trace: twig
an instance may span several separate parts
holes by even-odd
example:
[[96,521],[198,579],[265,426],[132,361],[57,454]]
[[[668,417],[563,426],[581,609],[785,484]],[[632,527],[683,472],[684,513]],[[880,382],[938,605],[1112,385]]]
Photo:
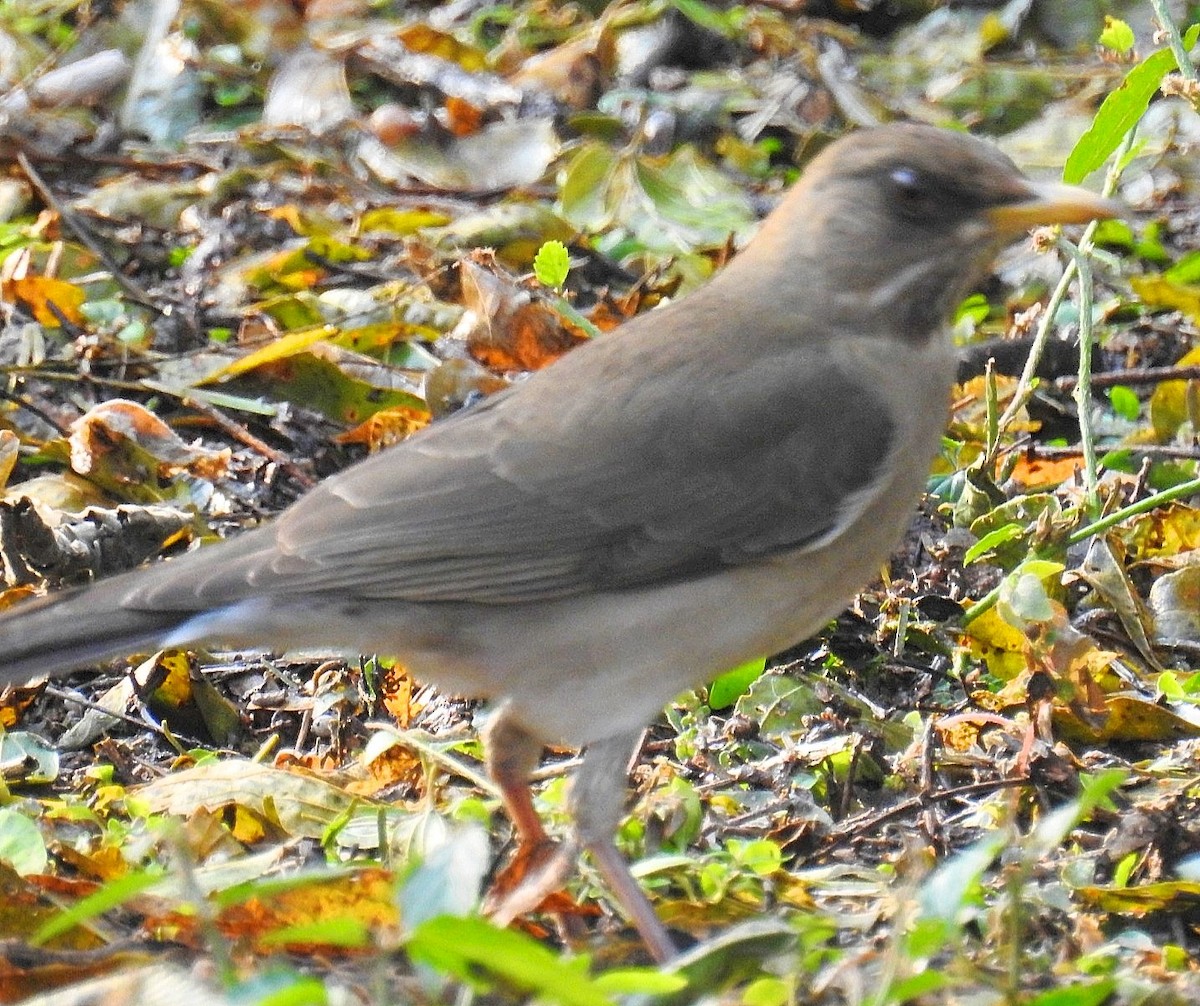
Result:
[[861,833],[874,831],[887,822],[909,815],[926,807],[931,803],[970,798],[979,795],[986,795],[1001,789],[1020,787],[1030,784],[1029,778],[1022,777],[970,784],[932,793],[923,793],[878,813],[862,815],[842,824],[820,849],[820,853],[826,853]]
[[210,420],[229,436],[241,442],[287,472],[293,480],[308,490],[319,482],[287,456],[253,434],[244,426],[230,419],[210,404],[184,394],[179,394],[181,404],[200,413]]
[[[1200,379],[1200,366],[1174,366],[1113,370],[1091,375],[1092,388],[1122,385],[1137,385],[1154,384],[1172,380],[1189,380]],[[1078,380],[1078,376],[1065,376],[1054,380],[1054,387],[1064,391],[1069,391],[1073,389]]]

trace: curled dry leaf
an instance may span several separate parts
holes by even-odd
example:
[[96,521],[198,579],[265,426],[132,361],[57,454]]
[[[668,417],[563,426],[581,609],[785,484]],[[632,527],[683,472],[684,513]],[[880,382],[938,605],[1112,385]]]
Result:
[[340,125],[353,116],[355,111],[346,76],[344,58],[338,54],[308,45],[304,45],[288,54],[280,64],[269,86],[263,113],[263,124],[270,126],[300,126],[320,135]]
[[485,268],[475,261],[466,258],[460,265],[463,301],[468,310],[456,334],[465,337],[472,356],[493,370],[502,372],[537,370],[547,365],[585,339],[566,329],[558,315],[509,278]]
[[380,410],[352,429],[335,437],[335,442],[343,444],[356,443],[364,444],[373,452],[404,440],[427,425],[431,418],[429,411],[406,406],[397,406]]
[[121,506],[114,509],[92,508],[72,517],[61,516],[58,522],[44,516],[28,497],[0,501],[0,572],[6,585],[16,586],[47,581],[53,584],[73,583],[130,569],[177,541],[191,527],[192,517],[182,511],[160,506]]
[[481,398],[499,391],[508,386],[509,381],[493,374],[470,358],[451,357],[445,360],[426,377],[425,388],[425,399],[432,416],[438,418],[448,415]]
[[224,476],[231,456],[228,449],[212,450],[185,443],[160,419],[140,404],[128,400],[116,399],[94,407],[72,425],[69,441],[72,470],[84,476],[103,468],[105,474],[118,480],[134,483],[143,482],[149,473],[141,469],[140,460],[119,449],[131,447],[145,453],[156,465],[155,476],[166,477],[185,471],[200,478],[211,480]]

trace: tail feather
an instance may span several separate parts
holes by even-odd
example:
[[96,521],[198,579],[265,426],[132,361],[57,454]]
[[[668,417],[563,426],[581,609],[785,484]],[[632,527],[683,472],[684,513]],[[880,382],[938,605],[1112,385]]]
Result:
[[119,603],[127,589],[121,576],[112,580],[14,605],[0,614],[0,685],[23,683],[41,676],[67,673],[107,659],[155,647],[192,613],[184,611],[151,611],[126,609]]

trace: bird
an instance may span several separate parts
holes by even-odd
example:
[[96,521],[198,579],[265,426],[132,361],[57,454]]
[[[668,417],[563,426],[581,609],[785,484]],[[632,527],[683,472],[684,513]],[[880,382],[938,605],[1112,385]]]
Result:
[[390,655],[443,691],[490,700],[494,711],[485,732],[486,764],[522,844],[533,849],[548,841],[532,800],[529,778],[547,744],[585,749],[571,791],[572,832],[552,872],[585,849],[655,960],[669,960],[677,948],[614,843],[626,798],[628,765],[648,724],[678,694],[748,660],[778,653],[814,634],[872,579],[902,537],[939,446],[956,371],[948,321],[1001,248],[1035,225],[1077,223],[1122,215],[1122,204],[1070,185],[1033,182],[987,140],[928,125],[896,123],[851,132],[817,153],[747,246],[706,284],[587,342],[550,366],[325,480],[268,523],[222,541],[75,589],[17,603],[0,615],[0,684],[25,682],[153,648],[219,643],[235,647],[328,649]]

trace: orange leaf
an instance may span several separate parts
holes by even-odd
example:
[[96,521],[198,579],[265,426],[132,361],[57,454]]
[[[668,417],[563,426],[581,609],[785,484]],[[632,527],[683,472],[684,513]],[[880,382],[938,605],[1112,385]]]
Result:
[[60,327],[64,319],[71,324],[81,324],[85,321],[79,309],[86,299],[86,294],[80,287],[68,282],[43,276],[8,279],[4,282],[2,288],[5,297],[28,308],[39,323],[49,326]]

